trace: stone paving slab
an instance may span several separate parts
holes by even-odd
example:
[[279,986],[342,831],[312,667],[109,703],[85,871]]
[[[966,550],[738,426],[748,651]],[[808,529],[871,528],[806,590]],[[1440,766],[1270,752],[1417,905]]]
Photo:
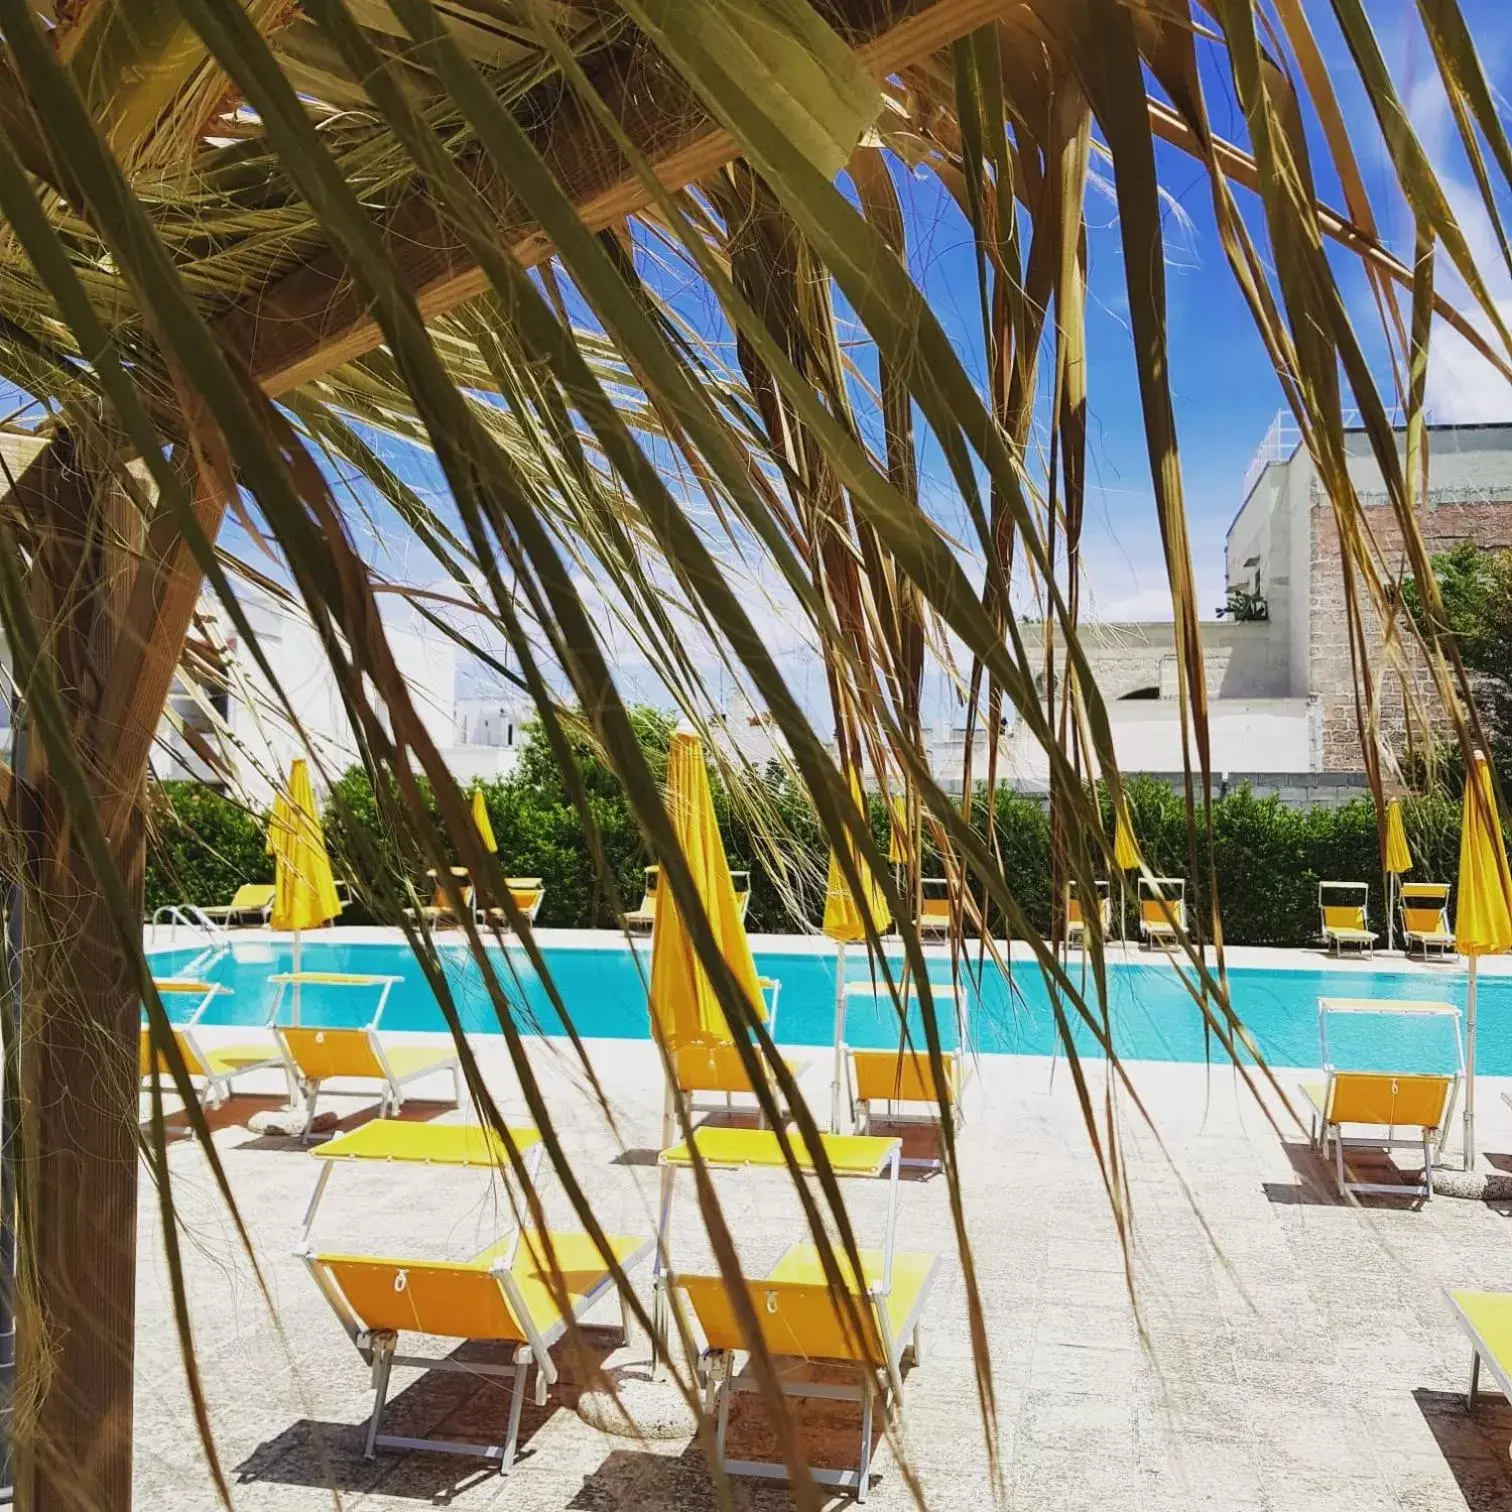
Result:
[[[1491,1397],[1472,1419],[1463,1405],[1469,1355],[1442,1296],[1449,1285],[1512,1288],[1512,1207],[1439,1198],[1421,1207],[1391,1198],[1345,1206],[1297,1129],[1276,1134],[1231,1070],[1149,1063],[1132,1068],[1157,1130],[1126,1114],[1119,1125],[1132,1202],[1131,1278],[1064,1063],[986,1056],[970,1088],[961,1175],[992,1364],[1001,1477],[993,1482],[971,1362],[965,1286],[943,1180],[908,1180],[901,1191],[900,1242],[946,1256],[928,1308],[925,1357],[906,1380],[903,1440],[930,1507],[1155,1512],[1223,1508],[1243,1512],[1512,1512],[1512,1408]],[[589,1428],[570,1408],[591,1367],[563,1360],[564,1381],[544,1408],[526,1405],[518,1465],[504,1480],[467,1460],[432,1454],[360,1454],[370,1394],[367,1372],[292,1249],[316,1167],[295,1144],[252,1136],[241,1124],[263,1101],[235,1102],[214,1139],[246,1218],[276,1321],[210,1183],[204,1150],[186,1140],[171,1154],[197,1350],[221,1459],[237,1508],[290,1512],[321,1506],[392,1512],[432,1505],[528,1512],[711,1511],[719,1504],[697,1443],[635,1441]],[[624,1136],[618,1143],[556,1044],[531,1046],[580,1178],[607,1228],[650,1235],[654,1226],[661,1089],[650,1045],[601,1041],[588,1045]],[[482,1173],[394,1168],[339,1171],[320,1214],[316,1243],[360,1251],[462,1258],[485,1246],[509,1221],[502,1195]],[[219,1505],[189,1414],[153,1194],[144,1189],[140,1262],[136,1479],[138,1506],[172,1512]],[[389,1431],[488,1439],[500,1435],[505,1401],[498,1383],[410,1372],[396,1377]],[[778,1175],[729,1174],[719,1187],[747,1269],[760,1274],[802,1231],[797,1201]],[[800,1426],[816,1454],[844,1457],[860,1429],[856,1410],[818,1403]],[[1482,1139],[1490,1168],[1512,1169],[1512,1119],[1489,1078],[1480,1089]],[[687,1181],[674,1216],[674,1255],[685,1269],[712,1263]],[[880,1444],[868,1506],[888,1512],[915,1504],[889,1447]],[[885,1183],[845,1185],[862,1242],[879,1242],[886,1216]],[[591,1337],[610,1366],[645,1366],[644,1340],[619,1348],[615,1305],[604,1305]],[[500,1046],[483,1042],[483,1065],[508,1117],[525,1113]],[[772,1441],[758,1402],[747,1399],[732,1422],[733,1445],[763,1452]],[[784,1484],[735,1482],[736,1509],[790,1508]],[[824,1065],[811,1064],[803,1087],[813,1108],[828,1108]],[[546,1184],[549,1211],[565,1227],[570,1215],[559,1185]],[[360,1096],[342,1106],[349,1127],[374,1111]],[[426,1104],[411,1116],[457,1118],[450,1106]]]

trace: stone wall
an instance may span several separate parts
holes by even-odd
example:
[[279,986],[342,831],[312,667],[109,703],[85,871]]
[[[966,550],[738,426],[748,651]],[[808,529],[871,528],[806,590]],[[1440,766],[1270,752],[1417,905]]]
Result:
[[[1099,690],[1108,704],[1138,694],[1172,700],[1176,699],[1176,658],[1174,624],[1167,622],[1090,622],[1082,628],[1082,646]],[[1271,621],[1236,623],[1227,619],[1203,621],[1200,626],[1205,677],[1210,698],[1253,700],[1288,696],[1284,629]],[[1026,648],[1035,656],[1041,644],[1039,625],[1025,625],[1020,628]]]
[[[1337,524],[1328,499],[1314,479],[1311,502],[1310,686],[1322,703],[1322,762],[1324,772],[1358,772],[1362,764],[1354,701],[1354,680],[1350,656],[1344,583]],[[1430,554],[1442,552],[1467,539],[1485,548],[1512,547],[1512,455],[1506,455],[1508,466],[1496,498],[1466,499],[1463,484],[1431,489],[1427,507],[1420,513],[1420,527]],[[1400,527],[1381,493],[1362,488],[1369,526],[1389,566],[1399,571],[1404,561]],[[1398,748],[1405,737],[1405,706],[1399,679],[1392,673],[1381,688],[1383,736]],[[1367,600],[1362,606],[1373,668],[1380,674],[1380,641],[1373,609]],[[1422,692],[1421,702],[1430,708],[1436,698],[1419,659],[1414,658],[1415,679]]]

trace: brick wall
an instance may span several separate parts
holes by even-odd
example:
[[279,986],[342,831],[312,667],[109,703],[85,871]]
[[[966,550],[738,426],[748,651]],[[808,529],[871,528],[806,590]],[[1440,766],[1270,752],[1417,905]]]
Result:
[[[1310,690],[1322,703],[1322,770],[1338,772],[1358,771],[1363,766],[1356,719],[1342,568],[1337,525],[1333,511],[1319,484],[1313,480],[1311,504]],[[1441,552],[1467,539],[1487,548],[1512,547],[1512,476],[1504,481],[1505,498],[1464,501],[1458,488],[1430,491],[1428,506],[1420,515],[1422,533],[1430,554]],[[1394,570],[1404,561],[1400,528],[1389,506],[1364,489],[1368,524],[1388,562]],[[1392,673],[1381,688],[1383,735],[1398,748],[1405,735],[1404,699],[1398,678]],[[1379,636],[1374,629],[1374,612],[1367,600],[1363,607],[1373,669],[1380,671]],[[1424,693],[1421,703],[1431,708],[1436,696],[1428,685],[1426,670],[1418,663],[1415,676]]]

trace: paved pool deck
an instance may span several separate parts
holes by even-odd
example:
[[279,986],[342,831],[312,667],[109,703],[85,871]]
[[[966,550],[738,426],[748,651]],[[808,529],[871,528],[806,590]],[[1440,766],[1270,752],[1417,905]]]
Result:
[[[1347,1206],[1273,1093],[1260,1105],[1230,1068],[1136,1062],[1128,1069],[1151,1123],[1120,1092],[1118,1124],[1132,1202],[1133,1292],[1066,1064],[1038,1058],[983,1057],[967,1095],[961,1178],[993,1364],[1002,1484],[991,1478],[971,1370],[964,1291],[942,1180],[907,1181],[901,1192],[900,1240],[946,1257],[927,1310],[928,1349],[906,1381],[903,1431],[928,1507],[1120,1512],[1232,1509],[1236,1512],[1512,1512],[1512,1410],[1493,1397],[1471,1418],[1462,1402],[1470,1356],[1443,1298],[1446,1286],[1512,1288],[1512,1208],[1438,1197],[1420,1208],[1390,1197]],[[199,1359],[220,1455],[238,1508],[291,1512],[330,1506],[388,1512],[434,1505],[524,1512],[711,1511],[719,1504],[697,1445],[604,1435],[572,1410],[588,1372],[572,1361],[544,1410],[527,1402],[519,1462],[504,1480],[468,1460],[420,1452],[361,1457],[369,1375],[292,1250],[316,1164],[291,1141],[249,1133],[249,1114],[281,1102],[275,1077],[218,1114],[215,1137],[275,1309],[271,1316],[210,1182],[204,1148],[186,1139],[170,1153]],[[611,1132],[559,1041],[529,1046],[578,1177],[608,1228],[652,1234],[662,1086],[651,1046],[593,1040],[587,1050],[619,1125]],[[317,1244],[367,1252],[466,1257],[493,1239],[507,1221],[497,1192],[483,1174],[388,1168],[338,1172],[320,1215]],[[137,1505],[167,1512],[218,1505],[193,1427],[174,1335],[154,1194],[143,1190],[137,1412]],[[396,1378],[390,1431],[488,1439],[504,1422],[500,1388],[455,1375]],[[742,1238],[743,1263],[758,1275],[801,1233],[796,1201],[777,1176],[722,1176],[721,1197]],[[1512,1170],[1512,1118],[1489,1077],[1479,1087],[1481,1138],[1489,1167]],[[617,1350],[613,1302],[595,1315],[606,1366],[633,1380],[647,1362],[643,1339]],[[816,1455],[852,1446],[856,1416],[831,1406],[804,1419]],[[508,1117],[524,1115],[517,1082],[496,1039],[477,1048],[490,1086]],[[880,1448],[868,1505],[884,1512],[915,1505],[889,1448]],[[846,1185],[860,1235],[880,1239],[886,1202],[880,1182]],[[677,1211],[673,1251],[685,1269],[707,1259],[690,1194]],[[787,1508],[793,1501],[782,1483],[735,1482],[735,1508]],[[804,1094],[821,1118],[828,1107],[828,1058],[805,1049]],[[731,1425],[732,1443],[761,1451],[760,1407],[752,1399]],[[370,1098],[339,1099],[348,1128],[372,1115]],[[450,1105],[415,1103],[408,1116],[458,1119]],[[559,1185],[545,1183],[550,1212],[568,1217]],[[1099,1063],[1087,1073],[1099,1105],[1107,1073]],[[444,1076],[414,1095],[449,1097]],[[1290,1094],[1298,1074],[1277,1073]]]

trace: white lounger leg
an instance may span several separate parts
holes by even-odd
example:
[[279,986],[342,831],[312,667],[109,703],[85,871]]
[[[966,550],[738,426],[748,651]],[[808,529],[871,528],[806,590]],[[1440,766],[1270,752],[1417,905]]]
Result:
[[873,1414],[876,1391],[875,1383],[868,1372],[863,1381],[861,1440],[861,1452],[858,1466],[855,1498],[858,1503],[863,1503],[867,1500],[872,1443]]
[[312,1133],[319,1088],[319,1083],[313,1081],[306,1084],[305,1091],[305,1113],[304,1126],[301,1132],[301,1143],[308,1143]]
[[501,1475],[507,1474],[511,1468],[516,1452],[527,1377],[531,1359],[531,1350],[526,1346],[516,1351],[515,1376],[511,1397],[506,1441],[502,1447],[499,1471]]
[[718,1363],[718,1413],[716,1427],[716,1454],[721,1470],[725,1469],[725,1446],[732,1392],[730,1377],[732,1362],[728,1356],[722,1356]]
[[368,1424],[363,1456],[370,1460],[375,1458],[377,1440],[394,1358],[396,1340],[392,1335],[374,1340],[373,1381],[375,1400]]

